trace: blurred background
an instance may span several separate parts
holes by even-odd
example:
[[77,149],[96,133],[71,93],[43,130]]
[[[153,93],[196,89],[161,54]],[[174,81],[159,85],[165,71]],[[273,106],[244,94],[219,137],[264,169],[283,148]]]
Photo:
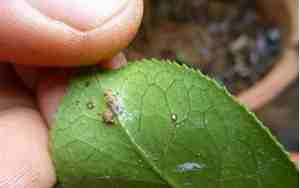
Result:
[[170,59],[180,64],[185,64],[201,71],[205,74],[216,79],[221,84],[226,86],[230,92],[234,94],[252,110],[256,113],[259,118],[277,137],[289,151],[298,153],[299,141],[299,96],[298,63],[298,0],[261,0],[257,1],[247,0],[145,0],[145,14],[141,29],[137,37],[126,51],[127,57],[131,60],[153,57],[161,59]]

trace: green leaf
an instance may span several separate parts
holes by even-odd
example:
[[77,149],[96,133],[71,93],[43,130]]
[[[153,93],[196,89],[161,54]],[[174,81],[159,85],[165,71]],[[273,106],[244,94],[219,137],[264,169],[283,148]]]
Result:
[[126,67],[119,70],[101,72],[88,69],[73,79],[67,95],[64,99],[56,116],[56,122],[52,134],[52,151],[58,177],[66,188],[176,188],[294,188],[298,187],[298,171],[282,148],[256,117],[233,99],[224,88],[195,70],[169,62],[153,60],[145,60],[141,62],[131,63]]

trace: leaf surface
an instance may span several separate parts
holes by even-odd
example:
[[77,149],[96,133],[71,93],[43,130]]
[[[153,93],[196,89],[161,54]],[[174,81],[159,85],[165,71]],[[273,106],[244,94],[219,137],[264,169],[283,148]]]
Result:
[[127,67],[117,70],[100,72],[91,70],[85,71],[73,79],[67,95],[63,100],[56,117],[55,127],[52,131],[52,151],[58,177],[66,188],[169,188],[273,188],[298,187],[298,171],[278,143],[256,117],[233,99],[224,88],[200,73],[189,68],[165,61],[151,60],[144,60],[140,62],[130,63]]

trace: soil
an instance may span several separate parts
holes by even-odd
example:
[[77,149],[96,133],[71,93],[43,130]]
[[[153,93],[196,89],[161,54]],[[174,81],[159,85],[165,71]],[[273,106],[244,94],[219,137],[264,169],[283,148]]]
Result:
[[269,72],[281,50],[281,32],[278,27],[267,21],[256,6],[255,1],[243,0],[145,0],[145,15],[140,32],[126,52],[129,60],[137,60],[143,58],[149,58],[170,59],[199,69],[204,73],[214,78],[227,86],[231,93],[236,94],[245,89],[251,86]]

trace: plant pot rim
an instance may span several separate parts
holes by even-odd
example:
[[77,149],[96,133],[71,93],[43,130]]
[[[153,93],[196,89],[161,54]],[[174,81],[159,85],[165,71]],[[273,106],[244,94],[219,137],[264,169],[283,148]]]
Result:
[[251,87],[242,92],[238,95],[238,99],[241,103],[245,105],[251,110],[256,110],[263,106],[277,96],[292,82],[298,77],[298,70],[297,59],[295,51],[291,50],[285,50],[282,55],[280,59],[268,74],[261,80]]
[[285,3],[288,14],[289,20],[289,26],[286,38],[285,45],[283,51],[276,64],[266,76],[261,80],[256,83],[256,84],[237,95],[238,100],[243,104],[247,106],[251,110],[256,110],[264,105],[280,94],[286,87],[298,77],[298,68],[297,55],[295,47],[298,42],[297,36],[298,36],[298,32],[296,28],[298,28],[298,13],[297,8],[295,11],[295,2],[290,0],[281,0]]

